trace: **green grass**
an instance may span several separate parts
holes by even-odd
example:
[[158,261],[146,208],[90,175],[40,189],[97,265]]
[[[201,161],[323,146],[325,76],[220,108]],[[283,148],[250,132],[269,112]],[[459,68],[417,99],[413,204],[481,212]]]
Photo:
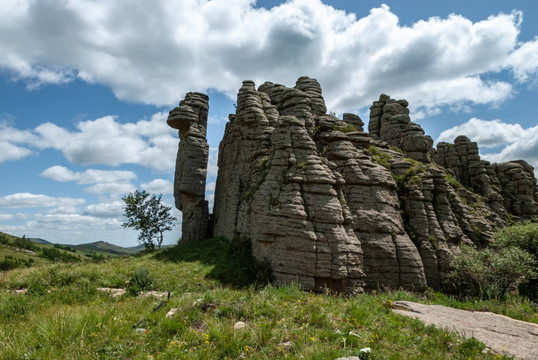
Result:
[[[466,340],[453,333],[427,326],[416,320],[392,313],[388,301],[407,300],[445,304],[461,308],[476,308],[503,313],[525,320],[537,320],[531,305],[514,298],[513,303],[497,304],[490,302],[459,302],[436,292],[417,294],[399,291],[364,294],[352,298],[334,294],[319,294],[301,291],[298,286],[277,287],[263,284],[263,280],[253,274],[251,264],[238,255],[239,248],[221,239],[212,239],[174,247],[152,255],[114,258],[102,263],[50,264],[18,269],[0,273],[0,359],[232,359],[244,358],[251,359],[334,359],[338,357],[357,355],[361,348],[371,347],[371,359],[495,359],[494,355],[482,354],[483,345],[474,340]],[[95,289],[99,287],[122,287],[138,269],[147,269],[153,278],[153,289],[172,293],[164,306],[154,312],[161,299],[127,296],[116,298]],[[28,294],[14,295],[12,289],[29,288]],[[173,308],[179,309],[174,318],[168,318],[164,315]],[[239,321],[246,323],[245,329],[234,330],[234,324]]]
[[15,263],[19,267],[23,267],[30,263],[33,265],[40,265],[49,264],[55,262],[75,262],[86,261],[97,262],[114,257],[134,254],[140,250],[139,248],[122,248],[102,241],[89,244],[75,245],[64,245],[48,243],[37,243],[25,238],[21,238],[0,232],[0,270],[5,270],[11,263],[11,269]]
[[383,152],[377,147],[373,145],[371,145],[368,150],[373,155],[376,162],[384,167],[389,170],[391,170],[391,165],[390,161],[393,157],[391,155],[385,152]]

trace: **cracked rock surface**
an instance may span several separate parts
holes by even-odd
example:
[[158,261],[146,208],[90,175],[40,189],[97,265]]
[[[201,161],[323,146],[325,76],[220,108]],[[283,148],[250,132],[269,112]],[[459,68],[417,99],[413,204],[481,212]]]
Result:
[[321,87],[315,79],[301,76],[293,87],[266,82],[256,88],[254,81],[246,80],[238,92],[236,113],[230,115],[219,149],[218,170],[211,230],[206,202],[204,198],[208,145],[205,139],[208,107],[207,96],[190,92],[179,106],[170,112],[169,125],[179,130],[180,141],[176,167],[175,189],[176,207],[183,211],[183,240],[194,240],[210,235],[232,239],[249,238],[255,258],[271,265],[277,284],[299,283],[304,289],[321,291],[328,290],[351,293],[383,287],[423,290],[428,286],[439,290],[447,285],[443,281],[453,258],[459,254],[461,244],[473,244],[479,247],[488,246],[497,228],[505,225],[510,216],[513,220],[534,219],[538,213],[538,192],[532,167],[522,160],[493,165],[480,159],[477,145],[464,136],[457,137],[454,144],[442,143],[433,149],[433,141],[411,118],[407,100],[396,100],[383,93],[372,105],[367,133],[359,116],[347,113],[340,119],[327,111]]
[[518,359],[534,360],[538,358],[538,325],[536,324],[512,319],[508,317],[488,312],[475,312],[456,309],[439,305],[428,305],[406,301],[395,301],[393,312],[418,319],[428,325],[444,328],[449,331],[453,331],[467,338],[473,337],[485,344],[488,350],[501,355],[514,356]]

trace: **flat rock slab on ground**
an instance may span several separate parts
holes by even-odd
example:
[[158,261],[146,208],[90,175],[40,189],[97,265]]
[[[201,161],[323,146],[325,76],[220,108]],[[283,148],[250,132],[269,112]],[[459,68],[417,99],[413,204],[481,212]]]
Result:
[[508,317],[488,312],[475,312],[456,309],[439,305],[427,305],[406,301],[396,301],[392,310],[396,313],[419,319],[426,324],[444,328],[450,331],[454,331],[468,338],[473,337],[484,343],[489,350],[496,353],[515,357],[519,359],[532,360],[538,360],[538,325],[536,324],[512,319]]

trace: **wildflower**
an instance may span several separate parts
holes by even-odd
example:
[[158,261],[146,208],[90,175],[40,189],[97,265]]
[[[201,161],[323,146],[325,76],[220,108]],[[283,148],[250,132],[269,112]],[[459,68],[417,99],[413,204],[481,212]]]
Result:
[[352,331],[351,330],[348,334],[348,335],[357,337],[361,337],[360,336]]

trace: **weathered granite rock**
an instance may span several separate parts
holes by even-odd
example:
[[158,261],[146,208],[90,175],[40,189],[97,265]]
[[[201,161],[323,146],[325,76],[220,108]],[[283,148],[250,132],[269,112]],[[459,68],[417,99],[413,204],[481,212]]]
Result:
[[473,189],[480,197],[480,201],[486,203],[491,212],[489,220],[504,226],[508,213],[517,219],[534,219],[538,214],[536,180],[532,166],[522,160],[495,164],[491,164],[487,161],[481,160],[477,144],[471,141],[464,135],[457,137],[452,144],[442,142],[438,144],[434,157],[436,162],[450,171],[454,177],[458,180],[467,188]]
[[343,121],[355,127],[358,131],[363,132],[364,130],[363,128],[364,124],[362,120],[358,115],[350,113],[344,113],[343,116]]
[[199,93],[187,93],[185,99],[180,102],[179,106],[170,111],[167,121],[168,125],[178,130],[180,140],[176,162],[174,190],[175,205],[182,213],[182,241],[191,241],[205,238],[208,233],[208,222],[209,216],[208,203],[205,199],[205,191],[209,146],[206,140],[206,131],[208,112],[209,108],[207,95]]
[[[320,85],[315,79],[300,77],[293,88],[267,82],[256,89],[253,81],[244,81],[238,94],[236,114],[230,115],[219,149],[219,167],[215,195],[213,235],[230,239],[245,238],[250,240],[255,258],[270,263],[278,285],[299,282],[305,289],[318,290],[328,289],[349,293],[386,286],[418,290],[443,287],[443,279],[461,243],[485,246],[490,242],[496,228],[505,224],[509,213],[516,218],[535,218],[538,212],[538,194],[532,167],[521,161],[493,165],[479,158],[477,145],[464,137],[458,137],[454,145],[443,143],[433,150],[431,137],[425,135],[421,127],[410,120],[407,100],[395,100],[384,94],[371,106],[369,133],[364,132],[364,122],[355,114],[343,114],[343,121],[327,113]],[[179,130],[181,140],[177,163],[175,191],[176,205],[184,214],[184,239],[197,239],[207,233],[207,203],[203,198],[207,157],[205,137],[207,114],[207,97],[201,94],[187,94],[186,99],[170,113],[169,124]]]
[[538,215],[538,193],[536,184],[536,180],[533,167],[523,160],[514,161],[494,164],[494,168],[501,188],[500,192],[505,206],[509,213],[519,218],[528,219],[535,219]]
[[390,145],[399,148],[405,152],[408,157],[426,163],[431,161],[431,156],[433,143],[433,139],[429,136],[425,136],[423,130],[418,124],[411,122],[409,115],[408,102],[405,100],[397,100],[391,99],[388,95],[382,94],[378,101],[374,102],[370,109],[370,115],[369,132],[372,137],[386,142]]
[[426,287],[426,279],[418,250],[406,233],[399,212],[395,183],[389,171],[377,164],[368,151],[357,146],[370,143],[366,133],[361,133],[364,125],[358,116],[346,113],[345,120],[359,131],[347,134],[333,130],[344,125],[342,121],[325,114],[326,110],[319,85],[314,79],[303,77],[298,80],[295,89],[266,82],[255,91],[253,82],[245,81],[238,95],[236,114],[227,126],[225,137],[221,143],[214,213],[215,235],[229,238],[244,237],[251,239],[255,256],[268,261],[272,267],[277,283],[299,282],[306,290],[327,288],[350,293],[361,291],[363,287],[389,286],[422,289]]

